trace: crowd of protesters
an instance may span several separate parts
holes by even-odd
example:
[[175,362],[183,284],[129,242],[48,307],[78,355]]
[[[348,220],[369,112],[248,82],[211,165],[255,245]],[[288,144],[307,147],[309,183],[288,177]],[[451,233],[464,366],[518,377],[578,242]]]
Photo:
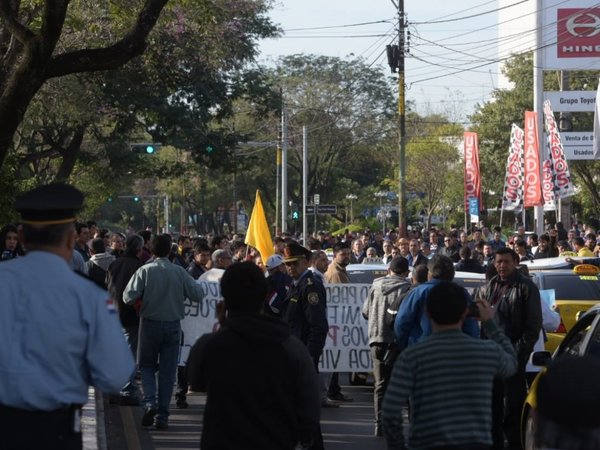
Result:
[[[565,230],[559,221],[538,237],[519,225],[509,237],[498,227],[492,228],[411,230],[402,238],[395,230],[338,234],[319,232],[303,243],[298,237],[285,233],[273,239],[273,255],[264,262],[257,250],[244,244],[244,235],[172,236],[152,233],[150,229],[121,233],[102,228],[95,221],[74,222],[71,252],[60,251],[71,267],[111,294],[129,348],[138,361],[143,394],[139,390],[134,370],[111,399],[124,406],[144,406],[142,425],[168,430],[169,406],[174,387],[177,408],[187,408],[187,386],[208,392],[201,448],[325,448],[319,424],[320,407],[335,407],[354,399],[342,393],[336,376],[316,376],[328,329],[324,283],[350,283],[346,270],[347,264],[373,262],[389,265],[389,276],[376,282],[362,310],[369,323],[369,338],[375,370],[375,436],[385,436],[390,448],[427,448],[486,449],[519,448],[519,414],[526,390],[525,365],[542,328],[540,296],[536,286],[516,268],[522,261],[557,256],[598,256],[600,250],[593,228]],[[197,280],[220,282],[224,303],[219,306],[220,332],[199,340],[192,350],[187,368],[176,368],[185,300],[202,301],[205,293]],[[22,225],[6,225],[0,231],[0,261],[27,259],[27,242],[22,242]],[[455,270],[484,273],[491,279],[476,299],[452,282]],[[411,397],[412,428],[405,444],[400,410]],[[240,381],[237,373],[254,364],[258,369]],[[224,420],[237,414],[240,420],[223,428]],[[40,226],[58,226],[52,221],[39,221]],[[265,392],[270,391],[269,405],[263,405]],[[0,391],[0,413],[5,409]]]

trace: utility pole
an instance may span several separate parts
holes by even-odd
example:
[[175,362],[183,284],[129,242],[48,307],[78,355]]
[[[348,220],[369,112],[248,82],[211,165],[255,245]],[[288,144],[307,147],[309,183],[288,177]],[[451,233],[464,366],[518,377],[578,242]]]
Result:
[[274,232],[276,237],[280,234],[279,223],[280,198],[281,182],[281,174],[282,152],[281,144],[282,140],[282,134],[280,128],[278,135],[278,139],[276,153],[276,190],[275,213],[275,228]]
[[[303,157],[302,168],[303,166],[302,189],[302,234],[303,238],[302,242],[306,247],[308,240],[308,229],[306,209],[307,204],[308,192],[308,136],[307,127],[303,125]],[[315,218],[316,216],[316,209],[315,211]]]
[[287,173],[288,147],[287,113],[285,107],[285,103],[282,104],[282,137],[281,141],[282,153],[281,176],[281,231],[282,233],[287,231],[287,206],[288,208]]
[[388,45],[387,49],[388,63],[393,73],[398,72],[398,90],[399,94],[398,101],[399,151],[399,178],[398,201],[399,233],[400,237],[406,237],[406,190],[405,186],[406,182],[406,167],[405,148],[406,144],[405,115],[405,44],[406,42],[405,37],[406,25],[404,7],[404,0],[391,0],[398,11],[398,45]]

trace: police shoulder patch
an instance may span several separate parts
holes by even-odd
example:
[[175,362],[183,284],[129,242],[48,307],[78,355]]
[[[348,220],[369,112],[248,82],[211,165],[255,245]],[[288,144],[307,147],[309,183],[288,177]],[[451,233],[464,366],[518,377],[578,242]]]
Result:
[[308,294],[308,300],[309,304],[313,305],[317,305],[319,302],[319,296],[316,292],[312,292]]

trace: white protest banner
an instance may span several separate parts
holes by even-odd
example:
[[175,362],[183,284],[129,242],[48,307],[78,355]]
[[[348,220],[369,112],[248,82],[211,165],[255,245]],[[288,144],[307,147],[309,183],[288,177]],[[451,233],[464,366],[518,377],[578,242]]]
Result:
[[192,302],[188,299],[185,300],[184,312],[185,316],[181,323],[183,335],[183,340],[179,360],[179,365],[185,365],[187,361],[190,349],[199,337],[205,334],[218,330],[219,325],[216,316],[216,305],[221,299],[219,283],[214,282],[196,281],[203,286],[206,297],[200,302]]
[[372,364],[368,342],[367,320],[362,317],[361,309],[371,287],[371,284],[336,284],[332,285],[325,285],[327,295],[328,317],[329,331],[318,369],[323,372],[368,372],[372,370]]
[[[368,372],[372,370],[372,364],[368,342],[367,322],[362,316],[361,309],[371,287],[371,284],[337,284],[333,285],[325,285],[327,296],[327,315],[329,330],[325,345],[318,369],[324,372]],[[180,365],[185,365],[191,348],[198,338],[204,334],[213,332],[218,329],[218,322],[216,318],[216,305],[220,298],[220,291],[218,283],[199,282],[205,287],[208,296],[200,303],[185,302],[185,317],[182,322],[183,342],[180,354]]]

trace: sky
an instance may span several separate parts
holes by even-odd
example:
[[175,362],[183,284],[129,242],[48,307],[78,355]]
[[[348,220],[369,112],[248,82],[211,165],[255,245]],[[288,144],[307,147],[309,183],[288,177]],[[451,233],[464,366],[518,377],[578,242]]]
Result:
[[[499,0],[403,0],[410,33],[409,53],[406,58],[407,99],[415,101],[417,111],[422,114],[445,113],[452,121],[466,121],[476,104],[491,100],[491,91],[498,85],[497,45]],[[385,52],[385,45],[397,42],[398,17],[397,9],[391,0],[277,0],[271,12],[271,19],[285,31],[283,38],[260,41],[260,61],[268,62],[280,56],[301,53],[309,53],[344,58],[351,54],[364,58],[367,63],[380,66],[386,74],[391,75]],[[523,0],[511,0],[515,9]],[[321,27],[333,28],[315,29]]]

